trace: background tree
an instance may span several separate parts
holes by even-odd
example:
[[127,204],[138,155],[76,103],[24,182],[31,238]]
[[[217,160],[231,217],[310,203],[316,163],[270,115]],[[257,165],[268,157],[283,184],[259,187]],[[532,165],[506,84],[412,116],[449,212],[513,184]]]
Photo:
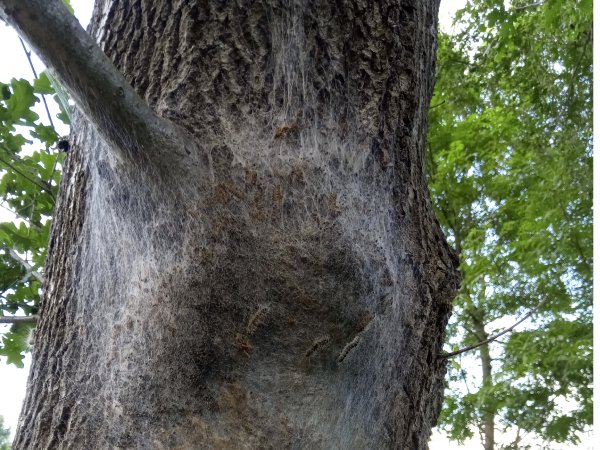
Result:
[[527,448],[525,437],[533,435],[547,441],[578,442],[578,434],[592,424],[592,1],[513,1],[507,8],[502,0],[470,1],[457,18],[457,35],[442,36],[438,60],[438,79],[430,117],[430,186],[441,223],[460,254],[464,281],[455,305],[455,316],[449,330],[452,350],[483,341],[533,308],[535,321],[513,333],[477,349],[481,375],[466,369],[470,363],[457,357],[452,360],[446,401],[440,422],[451,438],[462,441],[479,428],[485,450],[499,447],[494,431],[511,432],[516,440],[506,448]]
[[0,450],[10,450],[10,429],[8,428],[4,428],[4,419],[1,415],[0,418]]
[[438,356],[457,280],[456,263],[430,210],[424,172],[425,121],[433,82],[436,2],[384,2],[366,7],[360,0],[341,4],[297,2],[212,3],[98,2],[90,30],[111,60],[107,59],[58,2],[1,0],[0,10],[49,61],[84,115],[75,114],[70,155],[65,167],[50,246],[29,390],[15,444],[17,449],[40,446],[217,447],[308,445],[313,448],[423,448],[439,410],[444,362]]

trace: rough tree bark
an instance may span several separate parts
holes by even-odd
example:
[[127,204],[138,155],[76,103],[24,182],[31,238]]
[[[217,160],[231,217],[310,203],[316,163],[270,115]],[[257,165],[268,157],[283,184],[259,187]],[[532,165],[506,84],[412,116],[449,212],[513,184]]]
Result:
[[[28,387],[14,448],[198,448],[425,449],[442,400],[444,360],[438,357],[458,280],[457,260],[445,240],[430,207],[423,162],[427,112],[433,84],[438,0],[265,0],[261,1],[97,0],[89,32],[109,58],[100,57],[55,0],[0,0],[0,12],[39,50],[75,98],[82,112],[74,121],[70,156],[65,168],[50,245],[44,296]],[[134,90],[112,71],[111,60]],[[50,15],[65,23],[53,30]]]

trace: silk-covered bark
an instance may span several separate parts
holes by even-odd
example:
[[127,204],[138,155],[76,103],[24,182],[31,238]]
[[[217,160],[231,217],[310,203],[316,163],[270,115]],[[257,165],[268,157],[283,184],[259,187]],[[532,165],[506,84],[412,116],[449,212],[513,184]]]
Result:
[[27,395],[14,448],[425,448],[441,404],[444,363],[438,356],[458,279],[455,260],[430,209],[423,162],[427,111],[433,86],[437,1],[301,1],[226,2],[98,0],[89,31],[112,62],[167,127],[169,139],[137,145],[135,133],[127,134],[128,124],[102,115],[103,97],[74,120],[70,158],[65,169],[49,253],[44,297]]

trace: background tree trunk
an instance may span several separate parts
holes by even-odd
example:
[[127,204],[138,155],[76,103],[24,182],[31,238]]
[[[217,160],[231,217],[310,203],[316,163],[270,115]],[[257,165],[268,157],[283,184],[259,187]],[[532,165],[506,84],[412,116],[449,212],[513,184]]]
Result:
[[[481,426],[483,433],[483,444],[484,450],[494,450],[495,444],[495,412],[487,404],[484,408]],[[479,346],[479,352],[482,368],[482,388],[488,388],[493,385],[492,368],[492,359],[490,353],[490,347],[487,343]],[[490,337],[485,330],[485,325],[483,321],[484,312],[476,309],[473,315],[473,325],[476,336],[479,342],[484,342]]]
[[444,361],[438,357],[458,280],[456,257],[447,245],[429,206],[423,160],[427,111],[433,85],[437,0],[353,1],[266,0],[261,2],[98,0],[90,30],[108,56],[155,112],[191,133],[199,147],[200,163],[179,169],[141,158],[118,159],[83,115],[74,120],[70,160],[66,166],[50,245],[45,291],[28,390],[14,448],[309,448],[314,449],[425,448],[442,401]]

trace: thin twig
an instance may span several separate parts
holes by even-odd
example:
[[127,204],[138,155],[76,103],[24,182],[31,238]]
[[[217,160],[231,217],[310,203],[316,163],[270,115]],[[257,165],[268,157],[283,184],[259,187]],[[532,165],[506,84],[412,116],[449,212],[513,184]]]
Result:
[[0,324],[35,324],[38,322],[39,316],[35,315],[30,316],[0,316]]
[[519,320],[511,326],[485,340],[450,353],[442,353],[437,357],[443,358],[447,358],[455,356],[480,347],[493,341],[494,341],[503,335],[511,331],[520,324],[532,316],[535,312],[539,310],[540,306],[546,301],[546,297],[543,300],[539,302],[537,306],[532,309],[524,316]]
[[575,67],[571,75],[567,90],[568,102],[568,108],[570,109],[571,104],[573,99],[572,92],[575,79],[576,75],[578,72],[587,50],[588,44],[590,43],[592,36],[592,32],[587,32],[587,38],[583,46],[581,54]]
[[26,261],[22,258],[12,249],[8,249],[9,254],[14,260],[20,264],[27,270],[28,274],[32,276],[37,279],[41,283],[43,283],[43,276],[38,272]]
[[[31,69],[35,78],[38,78],[38,75],[33,64],[31,56],[31,50],[27,50],[26,46],[24,42],[20,36],[19,38],[20,42],[25,53]],[[45,97],[45,94],[41,94],[42,99],[47,115],[50,125],[54,131],[54,132],[58,134],[51,115],[48,104]],[[59,155],[57,155],[51,174],[47,183],[50,186],[52,186],[52,179],[56,169],[59,158]]]
[[52,192],[49,188],[40,182],[37,181],[31,178],[27,175],[18,169],[11,163],[7,161],[2,158],[0,158],[0,162],[2,162],[16,173],[20,175],[32,183],[36,185],[49,194],[54,202],[55,200],[54,194]]
[[0,207],[4,209],[19,218],[25,221],[25,222],[39,230],[43,230],[43,226],[39,223],[36,223],[32,221],[27,217],[12,209],[3,204],[3,199],[0,199]]
[[443,101],[435,105],[431,106],[430,105],[430,110],[438,107],[446,103],[446,100],[443,100]]
[[[27,49],[23,40],[19,37],[20,42],[25,53],[30,66],[34,76],[38,79],[38,75],[34,67],[31,56],[31,51]],[[46,99],[44,94],[41,94],[43,103],[51,126],[56,133],[56,130],[52,119]]]
[[6,303],[0,303],[0,309],[17,308],[26,309],[24,308],[39,309],[39,306],[32,303],[20,302],[13,302],[8,300],[5,295],[1,294],[0,295],[0,299],[6,300],[8,302]]
[[53,165],[53,168],[50,175],[49,179],[47,183],[51,186],[52,184],[52,180],[58,164],[58,162],[60,158],[60,151],[59,151],[56,156],[56,158]]
[[526,5],[521,6],[517,7],[513,7],[514,10],[517,11],[525,9],[532,7],[542,6],[543,5],[543,1],[539,2],[537,2]]

